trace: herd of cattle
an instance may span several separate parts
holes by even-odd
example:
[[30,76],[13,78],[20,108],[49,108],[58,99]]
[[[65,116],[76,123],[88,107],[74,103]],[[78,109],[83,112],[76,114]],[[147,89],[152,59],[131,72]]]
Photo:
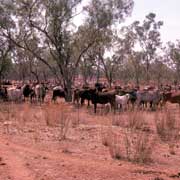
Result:
[[180,87],[177,91],[172,90],[170,86],[167,86],[162,89],[161,90],[154,87],[147,87],[140,90],[139,87],[133,88],[125,87],[123,88],[119,86],[114,87],[114,89],[108,89],[100,84],[96,84],[94,88],[84,87],[86,88],[76,89],[74,91],[74,103],[75,103],[79,104],[79,100],[81,105],[85,103],[84,102],[86,99],[88,102],[88,107],[90,104],[90,100],[94,106],[94,111],[96,114],[97,104],[105,104],[109,103],[114,110],[114,111],[118,108],[124,110],[125,110],[129,107],[133,108],[137,107],[138,108],[150,108],[151,110],[155,110],[159,105],[162,109],[162,106],[168,101],[172,103],[178,103],[180,108]]
[[[94,111],[96,114],[97,104],[109,104],[114,111],[118,108],[124,110],[128,109],[129,107],[134,108],[134,107],[141,108],[146,108],[155,109],[159,106],[163,106],[168,101],[172,103],[178,103],[180,107],[180,89],[172,90],[170,86],[159,89],[150,86],[142,89],[138,87],[134,88],[128,88],[117,86],[113,88],[109,89],[100,83],[96,83],[94,87],[90,87],[86,86],[77,88],[73,88],[73,104],[83,105],[85,101],[88,101],[88,106],[90,106],[90,101],[94,106]],[[43,103],[46,95],[48,91],[52,91],[52,101],[56,101],[57,97],[62,98],[66,97],[66,92],[61,86],[49,87],[42,83],[41,84],[37,84],[33,86],[29,84],[25,84],[21,86],[2,86],[0,89],[0,99],[3,101],[11,101],[15,102],[24,101],[28,98],[31,103],[38,102]]]

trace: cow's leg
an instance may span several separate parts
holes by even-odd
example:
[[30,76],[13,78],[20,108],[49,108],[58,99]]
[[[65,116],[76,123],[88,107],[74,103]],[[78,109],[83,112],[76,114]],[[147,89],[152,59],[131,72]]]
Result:
[[134,100],[131,102],[132,106],[131,111],[133,111],[135,106],[135,101]]
[[115,110],[116,108],[119,112],[119,105],[116,101],[115,106]]
[[114,112],[115,115],[117,103],[115,102],[110,101],[112,102],[110,102],[111,108],[111,113],[113,108]]
[[96,113],[97,105],[98,104],[94,103],[94,113]]
[[74,95],[73,98],[73,103],[74,105],[76,101],[77,101]]
[[51,100],[54,101],[55,101],[55,100],[54,93]]
[[147,101],[145,102],[144,103],[145,109],[147,109],[148,105]]
[[84,98],[81,98],[81,107],[84,103]]
[[31,103],[35,102],[33,103],[35,103],[36,99],[36,94],[31,94]]
[[53,99],[54,105],[56,103],[57,97],[58,96],[54,96]]
[[116,103],[112,103],[114,104],[111,106],[111,110],[113,106],[114,112],[115,115],[116,111]]
[[79,107],[80,103],[80,97],[77,97],[76,101]]
[[143,108],[144,110],[144,101],[139,101],[138,104],[138,109],[142,110]]
[[90,100],[88,100],[88,108],[90,105]]
[[32,104],[33,100],[33,95],[30,95],[30,101]]
[[152,112],[153,107],[152,106],[152,101],[150,101],[149,104],[149,108]]

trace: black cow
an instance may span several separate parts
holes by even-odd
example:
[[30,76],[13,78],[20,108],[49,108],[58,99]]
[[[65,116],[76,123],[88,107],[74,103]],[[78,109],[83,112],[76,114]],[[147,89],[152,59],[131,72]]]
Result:
[[8,100],[7,89],[6,87],[1,87],[0,90],[0,99],[4,101]]
[[60,98],[65,98],[65,90],[60,88],[54,88],[53,91],[52,100],[55,102],[58,96]]
[[97,105],[98,104],[105,104],[110,103],[112,108],[114,108],[114,112],[115,110],[115,97],[116,93],[115,91],[103,92],[97,92],[96,88],[89,91],[89,92],[91,96],[91,101],[93,105],[94,103],[94,113],[96,113]]
[[81,100],[81,105],[83,105],[85,100],[89,101],[88,102],[88,107],[90,105],[91,95],[91,90],[93,89],[75,89],[74,92],[74,96],[73,100],[74,104],[76,101],[78,105],[80,100]]
[[101,91],[107,87],[101,83],[97,83],[99,82],[95,83],[95,87],[98,92],[103,92]]
[[29,96],[32,103],[33,98],[37,97],[36,96],[35,91],[33,88],[31,88],[29,84],[26,84],[23,88],[23,92],[24,100],[26,99],[24,98],[29,98]]

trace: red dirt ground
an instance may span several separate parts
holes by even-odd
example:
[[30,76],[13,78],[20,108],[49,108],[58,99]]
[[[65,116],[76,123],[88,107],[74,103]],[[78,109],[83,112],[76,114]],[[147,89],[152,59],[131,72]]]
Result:
[[[113,115],[110,113],[103,115],[99,114],[94,116],[92,108],[83,107],[78,111],[72,104],[67,105],[63,101],[58,104],[40,105],[19,104],[13,105],[0,105],[0,180],[87,180],[157,180],[180,179],[180,143],[177,141],[175,148],[175,154],[169,154],[167,143],[161,142],[159,139],[154,148],[152,156],[153,161],[147,164],[141,164],[130,162],[125,159],[116,160],[110,156],[109,147],[102,145],[102,129],[110,126]],[[61,131],[57,120],[60,115],[57,113],[63,109],[68,112],[71,122],[69,125],[65,140],[60,140],[60,133]],[[154,124],[153,120],[155,112],[145,112],[146,120],[148,125],[151,130],[149,136],[155,133]],[[176,111],[178,120],[180,120],[180,114],[177,107],[172,106]],[[126,121],[123,114],[118,115],[122,121]],[[116,129],[124,129],[124,126],[120,127],[113,127]]]

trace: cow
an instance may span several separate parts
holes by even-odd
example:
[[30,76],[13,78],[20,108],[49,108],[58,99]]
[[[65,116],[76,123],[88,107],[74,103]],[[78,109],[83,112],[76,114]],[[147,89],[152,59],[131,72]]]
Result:
[[133,108],[134,108],[135,103],[137,99],[137,90],[135,89],[126,90],[122,89],[117,90],[119,91],[115,90],[117,91],[117,95],[122,96],[128,94],[129,94],[129,97],[128,104],[131,103]]
[[36,98],[37,98],[37,102],[38,101],[41,103],[45,102],[44,101],[44,99],[46,95],[46,88],[44,84],[37,84],[34,89]]
[[1,87],[0,90],[0,98],[2,101],[6,101],[8,98],[7,92],[7,88],[5,87]]
[[53,88],[53,91],[52,100],[55,102],[58,96],[60,98],[65,98],[65,93],[64,89],[60,86],[57,86]]
[[23,90],[24,102],[25,100],[25,99],[30,97],[30,100],[32,104],[32,100],[36,97],[35,90],[32,88],[31,87],[29,84],[25,84],[22,88]]
[[137,104],[139,108],[141,104],[142,105],[144,106],[144,104],[146,108],[147,107],[147,103],[150,103],[150,107],[151,109],[155,109],[155,107],[159,104],[162,99],[162,96],[160,92],[158,91],[160,90],[154,90],[150,91],[137,91]]
[[92,101],[92,92],[94,91],[98,92],[102,92],[102,91],[105,87],[104,85],[100,83],[96,83],[94,88],[90,88],[89,86],[83,86],[83,88],[81,89],[78,88],[74,90],[73,100],[74,104],[76,101],[78,105],[80,100],[80,104],[83,105],[86,99],[88,102],[88,108],[90,105],[90,101]]
[[163,95],[163,104],[164,104],[168,101],[172,103],[176,103],[179,104],[179,108],[180,106],[180,91],[176,92],[164,92]]
[[20,89],[15,87],[11,87],[7,89],[7,97],[9,101],[12,101],[19,102],[23,100],[23,93],[21,87]]
[[90,91],[89,89],[90,98],[91,96],[91,101],[94,106],[94,113],[96,113],[97,105],[98,104],[105,104],[110,103],[112,109],[113,107],[114,109],[114,113],[115,111],[115,93],[116,95],[115,91],[103,92],[97,92],[97,90],[95,89],[91,89]]
[[103,92],[101,91],[107,87],[101,83],[97,83],[99,82],[95,83],[95,87],[98,92]]
[[73,100],[74,104],[76,101],[78,105],[80,100],[81,100],[81,105],[83,105],[86,99],[88,102],[88,108],[90,106],[91,94],[91,90],[93,89],[90,88],[88,89],[75,89],[74,92],[74,96]]
[[122,111],[123,110],[127,109],[128,102],[130,98],[130,94],[126,94],[122,96],[116,95],[115,94],[115,99],[116,105],[122,107]]
[[75,88],[77,89],[74,89],[73,94],[73,101],[74,105],[76,102],[79,106],[80,95],[82,90],[78,89],[80,88]]

